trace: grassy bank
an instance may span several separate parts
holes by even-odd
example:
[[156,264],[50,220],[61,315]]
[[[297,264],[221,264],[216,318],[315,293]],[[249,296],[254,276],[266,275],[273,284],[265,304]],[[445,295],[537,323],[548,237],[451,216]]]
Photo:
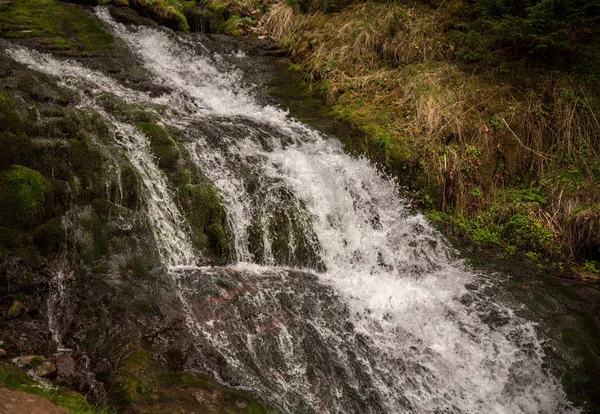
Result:
[[578,260],[589,274],[598,273],[600,256],[600,153],[599,92],[594,63],[599,61],[590,49],[579,51],[571,66],[549,64],[529,55],[516,57],[494,49],[484,36],[465,23],[464,6],[456,2],[436,6],[404,4],[400,2],[355,2],[336,13],[302,12],[296,3],[279,3],[270,8],[260,27],[289,51],[297,69],[306,74],[314,91],[329,103],[333,115],[351,122],[367,135],[358,149],[419,189],[417,199],[432,220],[443,226],[449,226],[481,246],[501,246],[510,254],[524,254],[533,259]]

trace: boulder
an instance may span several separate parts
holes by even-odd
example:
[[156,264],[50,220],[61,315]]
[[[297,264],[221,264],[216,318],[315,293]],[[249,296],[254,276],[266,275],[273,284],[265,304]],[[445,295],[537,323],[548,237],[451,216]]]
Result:
[[14,364],[21,368],[28,370],[34,374],[38,376],[48,376],[56,371],[56,365],[42,356],[36,355],[28,355],[15,358],[11,360]]
[[66,353],[59,353],[54,355],[55,357],[55,362],[57,373],[62,377],[73,377],[75,373],[75,363],[74,359],[70,354]]
[[158,25],[154,21],[149,18],[140,16],[140,14],[134,10],[128,7],[120,7],[110,6],[109,11],[112,17],[116,20],[122,23],[127,24],[132,24],[138,26],[144,26],[155,27]]
[[171,5],[165,0],[155,0],[150,3],[145,0],[130,0],[130,6],[140,14],[141,16],[150,18],[159,24],[177,31],[188,31],[189,27],[186,19],[181,11],[175,6]]

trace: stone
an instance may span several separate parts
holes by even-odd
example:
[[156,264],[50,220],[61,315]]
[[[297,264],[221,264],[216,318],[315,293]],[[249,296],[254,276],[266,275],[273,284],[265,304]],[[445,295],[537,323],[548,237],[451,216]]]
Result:
[[19,301],[15,300],[7,312],[5,318],[8,319],[17,318],[21,316],[25,313],[25,306]]
[[2,358],[6,357],[7,353],[5,350],[0,348],[0,358]]
[[158,26],[157,23],[150,19],[142,16],[134,10],[130,8],[126,7],[117,7],[111,6],[109,9],[111,16],[116,20],[122,23],[127,24],[132,24],[138,26],[145,26],[154,27]]
[[14,358],[11,360],[14,364],[21,368],[28,370],[39,376],[47,376],[55,372],[56,368],[55,364],[48,360],[42,356],[36,355],[27,355]]
[[58,353],[54,355],[56,368],[58,375],[65,377],[70,377],[74,376],[75,372],[75,363],[74,359],[70,354],[66,353]]
[[34,373],[39,376],[48,376],[53,373],[57,371],[56,365],[50,361],[46,360],[41,363],[42,364],[35,368],[33,370]]

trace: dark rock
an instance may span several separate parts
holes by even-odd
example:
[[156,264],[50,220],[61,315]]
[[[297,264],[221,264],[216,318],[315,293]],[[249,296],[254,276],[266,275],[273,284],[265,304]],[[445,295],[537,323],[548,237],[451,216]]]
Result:
[[60,377],[66,377],[66,378],[74,376],[75,372],[75,360],[70,354],[66,353],[59,353],[55,355],[55,363],[57,372]]
[[149,18],[140,16],[140,14],[134,10],[128,7],[118,7],[110,6],[109,11],[112,17],[116,20],[122,23],[127,24],[131,24],[139,26],[143,26],[156,27],[158,24]]
[[155,0],[151,2],[144,0],[130,0],[130,6],[144,17],[150,18],[159,24],[176,31],[185,31],[189,30],[188,24],[183,14],[165,0]]
[[211,21],[216,18],[215,13],[210,10],[205,6],[200,4],[197,4],[188,8],[183,12],[188,22],[191,32],[211,33]]

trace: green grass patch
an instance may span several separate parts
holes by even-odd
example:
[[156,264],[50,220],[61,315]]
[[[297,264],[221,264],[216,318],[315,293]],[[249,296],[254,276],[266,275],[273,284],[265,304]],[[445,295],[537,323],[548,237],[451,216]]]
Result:
[[78,393],[63,387],[47,388],[43,387],[22,370],[13,366],[4,364],[0,364],[0,384],[10,389],[36,395],[48,399],[57,405],[65,408],[76,414],[94,414],[103,413],[107,414],[113,411],[102,408],[95,408],[89,405],[84,396]]
[[103,31],[97,20],[80,11],[75,7],[60,3],[54,0],[20,0],[0,3],[0,36],[8,38],[36,38],[49,47],[57,49],[72,49],[89,52],[100,51],[110,46],[114,41],[113,37]]

